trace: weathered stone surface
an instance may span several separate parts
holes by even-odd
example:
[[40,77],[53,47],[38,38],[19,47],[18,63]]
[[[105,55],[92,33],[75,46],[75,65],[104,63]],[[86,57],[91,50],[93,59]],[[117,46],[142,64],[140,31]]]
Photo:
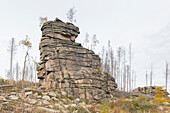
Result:
[[74,104],[69,105],[72,107],[76,107],[78,105]]
[[11,92],[10,95],[16,95],[16,92]]
[[51,97],[56,97],[57,96],[54,92],[50,92],[47,94]]
[[42,99],[49,100],[51,100],[49,96],[43,96]]
[[[157,86],[146,86],[144,87],[139,87],[133,90],[133,92],[138,93],[140,93],[144,94],[153,95],[154,96],[156,91],[156,87],[159,87]],[[163,91],[165,95],[169,95],[169,93],[164,89],[160,90]]]
[[32,90],[31,92],[27,92],[25,93],[25,97],[33,95]]
[[61,93],[64,97],[65,96],[68,94],[64,91],[61,91]]
[[34,105],[35,103],[36,105],[37,100],[33,99],[31,99],[30,98],[29,103]]
[[35,92],[34,97],[38,97],[38,93],[36,93]]
[[[65,40],[75,41],[75,39],[78,35],[80,32],[79,33],[79,28],[75,26],[71,23],[65,23],[60,20],[57,18],[53,21],[49,21],[44,23],[41,29],[42,33],[42,36],[45,37],[51,37],[60,39]],[[43,40],[47,38],[42,38],[42,40]]]
[[3,96],[0,96],[0,100],[6,101],[5,100],[7,99]]
[[24,88],[24,91],[27,92],[32,90],[32,89],[28,87],[29,88]]
[[11,100],[18,100],[18,96],[12,95],[9,97]]
[[60,20],[57,17],[55,21],[49,21],[45,23],[44,24],[41,29],[42,31],[42,36],[41,41],[39,45],[40,55],[40,69],[38,73],[39,83],[41,86],[45,86],[47,89],[52,88],[60,88],[65,90],[66,92],[65,96],[66,95],[71,95],[72,97],[84,99],[100,100],[109,96],[109,94],[112,94],[117,87],[117,85],[113,77],[106,73],[103,73],[99,71],[100,65],[100,60],[99,56],[95,54],[92,50],[87,49],[81,46],[81,44],[79,43],[74,42],[75,38],[78,36],[79,32],[79,28],[70,23],[65,23]]
[[61,109],[64,108],[59,104],[55,103],[55,105],[54,106]]
[[61,113],[60,112],[59,110],[55,110],[43,107],[38,107],[36,108],[42,112],[57,113]]
[[43,104],[46,105],[50,105],[50,104],[47,100],[43,100]]

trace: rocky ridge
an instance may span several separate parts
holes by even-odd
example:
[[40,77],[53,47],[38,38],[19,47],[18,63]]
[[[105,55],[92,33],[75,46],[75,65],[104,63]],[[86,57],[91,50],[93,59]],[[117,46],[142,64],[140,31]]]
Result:
[[[79,112],[79,113],[83,112],[86,113],[90,113],[92,108],[94,107],[94,105],[93,105],[78,98],[74,99],[67,95],[67,92],[63,90],[49,90],[47,93],[44,88],[40,87],[39,88],[33,87],[26,88],[22,90],[15,87],[10,87],[12,88],[5,88],[9,90],[0,89],[0,112],[3,113],[20,113],[18,112],[27,113],[70,113],[76,112],[75,113]],[[101,105],[95,103],[95,107],[101,107]]]
[[81,44],[75,42],[75,38],[77,37],[80,32],[79,33],[79,28],[70,23],[65,23],[60,20],[57,18],[53,21],[49,21],[43,24],[42,29],[41,27],[42,32],[42,36],[41,41],[39,45],[40,55],[40,69],[38,75],[40,86],[45,86],[47,90],[48,89],[53,88],[64,89],[68,94],[75,98],[80,98],[84,99],[97,100],[108,98],[113,94],[114,94],[114,90],[118,87],[117,86],[113,77],[106,73],[101,72],[100,65],[100,60],[99,56],[95,54],[92,50],[87,49],[81,46]]
[[[120,111],[123,112],[142,112],[140,111],[146,112],[161,113],[159,112],[169,113],[170,109],[170,103],[166,102],[162,104],[154,103],[152,103],[148,105],[148,101],[150,102],[155,100],[153,100],[143,96],[126,98],[122,97],[116,98],[118,97],[114,97],[107,99],[95,102],[78,98],[72,98],[65,90],[61,89],[49,89],[49,91],[48,91],[43,87],[29,87],[22,89],[21,89],[17,87],[11,86],[9,87],[1,87],[0,90],[0,113],[104,113],[102,112],[109,113],[116,113]],[[138,105],[138,107],[134,108],[135,105]],[[146,106],[151,106],[149,107],[144,107]],[[119,96],[121,95],[123,94],[119,94]]]
[[[146,86],[144,87],[139,87],[133,90],[133,92],[138,93],[146,94],[154,96],[156,91],[156,87],[159,87],[157,86]],[[164,92],[165,95],[169,95],[169,93],[164,89],[160,90],[163,92]]]

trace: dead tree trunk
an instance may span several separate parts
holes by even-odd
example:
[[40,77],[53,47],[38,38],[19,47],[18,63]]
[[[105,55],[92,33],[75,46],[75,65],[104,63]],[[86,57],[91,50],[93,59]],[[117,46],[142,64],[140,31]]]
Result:
[[34,62],[34,72],[35,76],[34,74],[35,78],[34,82],[35,80],[35,88],[36,86],[36,70],[37,72],[36,66],[36,62]]
[[150,78],[150,86],[152,86],[152,73],[153,75],[152,69],[152,65],[151,63],[151,67]]
[[148,75],[146,70],[146,87],[148,82],[147,79],[148,81]]
[[134,87],[134,70],[132,70],[132,80],[131,78],[132,83],[131,86],[132,84],[131,88],[133,91]]
[[13,79],[13,67],[12,69],[13,65],[13,61],[14,47],[14,38],[12,38],[12,40],[10,44],[10,56],[11,54],[10,59],[10,83],[12,83]]
[[18,83],[19,73],[19,68],[18,63],[17,61],[16,68],[16,80],[17,84],[16,84],[18,87]]
[[129,90],[129,65],[127,65],[127,93]]
[[33,66],[31,64],[30,68],[30,72],[31,82],[31,87],[32,85],[33,79],[32,81],[33,77]]
[[114,63],[114,75],[115,81],[117,84],[117,62],[115,58]]
[[131,44],[130,42],[129,49],[129,91],[131,91]]
[[135,74],[135,81],[134,88],[136,88],[136,71]]
[[28,55],[28,51],[27,50],[24,61],[24,66],[22,76],[22,90],[24,86],[25,73],[26,61],[26,59]]
[[166,88],[166,92],[167,91],[167,87],[168,83],[167,85],[168,81],[168,63],[166,63],[166,86],[165,84]]
[[111,74],[113,77],[114,64],[114,54],[112,48],[110,53],[111,65]]
[[123,91],[125,91],[126,85],[126,65],[124,63],[124,75],[123,80],[124,82]]

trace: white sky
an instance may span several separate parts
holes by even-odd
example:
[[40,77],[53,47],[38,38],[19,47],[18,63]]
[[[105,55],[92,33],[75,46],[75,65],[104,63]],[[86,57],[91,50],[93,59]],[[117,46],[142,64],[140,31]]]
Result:
[[[98,39],[101,42],[96,51],[100,52],[103,45],[107,46],[108,40],[111,40],[111,44],[115,51],[118,46],[124,46],[128,48],[129,43],[131,42],[134,53],[134,60],[133,67],[137,74],[137,85],[141,86],[145,85],[145,74],[146,70],[150,71],[150,67],[151,61],[153,64],[153,84],[158,85],[165,85],[165,63],[167,60],[170,64],[170,53],[169,55],[170,47],[170,0],[1,0],[0,3],[0,40],[0,63],[1,61],[0,70],[0,76],[5,76],[5,69],[9,69],[10,56],[7,51],[7,50],[11,36],[15,37],[16,41],[17,42],[25,38],[25,34],[29,36],[33,45],[30,55],[39,57],[39,52],[38,47],[40,40],[41,36],[41,32],[39,26],[39,17],[43,17],[47,16],[49,20],[53,20],[57,17],[64,21],[67,21],[66,16],[68,9],[74,6],[77,11],[76,16],[77,21],[75,25],[77,25],[80,29],[80,34],[76,41],[83,42],[86,31],[91,35],[96,34]],[[15,58],[14,65],[18,60],[22,67],[25,52],[22,47],[18,47],[17,53],[15,55],[14,60]]]

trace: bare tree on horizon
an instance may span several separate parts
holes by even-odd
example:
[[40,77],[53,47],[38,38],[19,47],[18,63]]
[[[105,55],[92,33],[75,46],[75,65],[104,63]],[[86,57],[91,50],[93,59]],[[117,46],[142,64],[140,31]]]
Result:
[[71,23],[76,22],[75,15],[77,10],[75,10],[75,7],[71,7],[73,8],[70,8],[66,14],[67,16],[67,18]]
[[22,76],[22,87],[23,89],[23,85],[25,77],[26,67],[26,61],[28,56],[29,58],[29,50],[32,46],[32,44],[29,40],[28,34],[27,36],[26,34],[26,39],[25,40],[21,40],[20,43],[21,44],[27,47],[26,53],[24,61],[24,64]]
[[9,80],[10,78],[10,82],[11,84],[14,78],[13,77],[13,57],[16,50],[15,38],[12,38],[10,42],[9,43],[9,47],[8,51],[10,52],[10,73]]
[[166,90],[167,92],[168,80],[168,63],[166,61],[166,82],[165,87],[166,85]]
[[132,51],[131,42],[129,45],[129,90],[131,93],[131,67],[132,55]]
[[148,81],[148,75],[146,70],[146,76],[145,74],[146,78],[146,87],[148,82],[147,79]]
[[152,78],[153,74],[152,76],[153,73],[153,69],[152,71],[153,67],[152,66],[153,64],[151,62],[151,66],[150,79],[150,86],[152,86]]

